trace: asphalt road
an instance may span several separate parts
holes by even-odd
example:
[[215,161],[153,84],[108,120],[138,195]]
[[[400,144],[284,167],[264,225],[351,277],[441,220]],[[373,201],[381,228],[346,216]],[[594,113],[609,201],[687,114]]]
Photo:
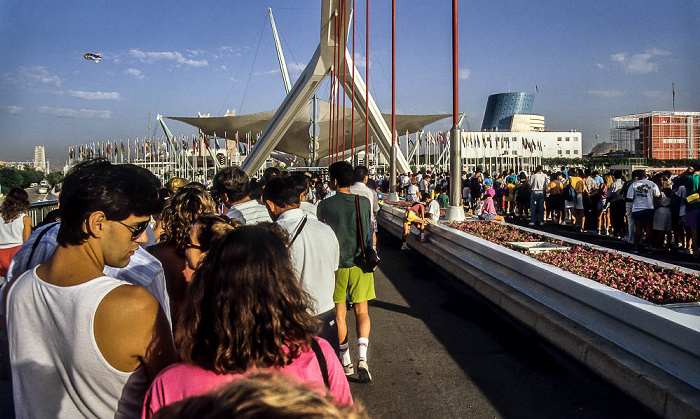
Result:
[[[372,417],[395,418],[586,418],[653,417],[641,405],[587,370],[577,362],[518,326],[516,322],[413,250],[401,251],[399,240],[383,233],[380,237],[379,254],[382,259],[375,277],[377,299],[369,303],[372,325],[368,358],[373,380],[369,385],[350,380],[354,398],[365,405]],[[354,316],[349,315],[350,327],[354,331]],[[354,346],[353,361],[357,357]]]

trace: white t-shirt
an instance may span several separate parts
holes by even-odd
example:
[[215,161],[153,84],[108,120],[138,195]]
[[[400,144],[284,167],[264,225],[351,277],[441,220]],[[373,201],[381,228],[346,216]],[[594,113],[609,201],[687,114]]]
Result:
[[536,173],[531,175],[529,182],[533,192],[544,192],[548,183],[548,176],[543,173]]
[[429,202],[427,210],[431,215],[431,221],[436,224],[439,222],[440,213],[440,209],[438,201],[434,199]]
[[407,190],[406,201],[420,201],[420,199],[418,195],[419,191],[417,186],[415,184],[411,184],[408,188]]
[[632,206],[632,212],[642,211],[648,209],[654,209],[654,205],[653,198],[660,196],[660,191],[657,185],[653,182],[647,179],[642,179],[635,182],[628,188],[627,195],[627,199],[633,199]]
[[26,214],[22,213],[15,219],[9,222],[5,222],[1,216],[0,218],[0,249],[16,247],[23,244],[24,220]]
[[280,215],[276,222],[278,224],[287,230],[291,240],[298,230],[305,216],[307,217],[303,227],[289,249],[293,267],[304,290],[312,297],[313,313],[315,315],[323,313],[333,309],[335,305],[333,301],[333,294],[335,286],[335,272],[339,265],[340,252],[339,243],[335,234],[331,227],[321,222],[316,218],[307,215],[299,208],[286,211]]

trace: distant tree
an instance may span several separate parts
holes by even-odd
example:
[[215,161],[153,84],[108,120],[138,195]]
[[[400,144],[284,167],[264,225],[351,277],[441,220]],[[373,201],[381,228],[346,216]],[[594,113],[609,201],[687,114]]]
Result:
[[22,187],[23,178],[22,177],[19,170],[9,167],[2,167],[0,170],[0,185],[2,185],[2,194],[9,192],[10,189],[17,187]]
[[50,172],[46,177],[47,180],[51,186],[54,186],[62,182],[64,177],[60,172]]
[[28,169],[26,168],[20,172],[23,179],[22,188],[27,188],[30,184],[34,183],[38,183],[42,181],[45,176],[43,172],[37,171],[32,168]]
[[6,193],[12,188],[16,187],[21,188],[27,188],[33,183],[38,183],[44,178],[44,174],[33,169],[28,166],[21,170],[9,167],[0,168],[0,185],[2,185],[2,192]]

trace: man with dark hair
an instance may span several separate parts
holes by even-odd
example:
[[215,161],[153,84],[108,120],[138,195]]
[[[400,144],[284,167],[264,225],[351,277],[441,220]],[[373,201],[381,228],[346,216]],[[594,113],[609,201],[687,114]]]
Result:
[[216,175],[213,181],[212,194],[223,202],[228,211],[226,215],[230,218],[234,218],[240,221],[244,224],[257,224],[263,222],[272,222],[265,206],[251,198],[251,184],[249,176],[238,166],[228,166],[219,171]]
[[367,186],[369,172],[366,166],[360,165],[354,168],[355,182],[350,188],[350,192],[356,195],[367,197],[372,207],[371,216],[371,226],[372,242],[375,247],[376,245],[376,237],[377,227],[376,216],[379,210],[378,196],[376,192]]
[[154,296],[143,288],[103,274],[105,265],[123,269],[146,237],[145,230],[157,200],[157,181],[151,173],[132,165],[111,165],[107,160],[92,160],[77,165],[65,177],[62,193],[63,216],[57,239],[60,244],[46,262],[20,276],[9,290],[7,302],[7,319],[16,413],[18,417],[89,417],[139,416],[148,385],[160,370],[177,359],[170,329],[165,314]]
[[[368,339],[370,330],[370,320],[368,312],[368,300],[375,299],[374,280],[373,273],[364,273],[355,263],[354,259],[362,253],[358,237],[362,240],[365,248],[373,245],[370,232],[371,214],[371,205],[368,199],[362,196],[353,195],[350,191],[350,186],[354,184],[355,174],[351,165],[344,161],[332,163],[329,167],[330,186],[337,193],[333,196],[325,199],[318,205],[318,219],[331,227],[335,233],[340,245],[340,259],[336,276],[333,298],[336,310],[336,319],[340,344],[340,356],[346,375],[355,374],[349,351],[346,318],[347,313],[346,298],[348,292],[355,311],[359,358],[357,364],[359,380],[363,382],[371,382],[371,377],[367,362]],[[355,207],[359,207],[361,231],[358,232],[358,214]]]
[[651,252],[655,251],[653,244],[652,230],[654,214],[654,206],[660,199],[660,191],[657,185],[653,182],[647,179],[646,173],[643,169],[639,169],[636,176],[638,180],[631,184],[626,195],[626,200],[632,203],[632,210],[631,217],[634,222],[634,252],[639,253],[642,233],[646,232],[647,250]]
[[543,169],[541,165],[538,165],[535,170],[535,173],[530,176],[529,183],[531,191],[530,198],[530,219],[529,226],[539,225],[543,224],[545,218],[544,209],[545,193],[549,179],[547,175],[543,173]]
[[608,189],[606,195],[608,202],[610,202],[610,208],[612,231],[613,236],[620,238],[624,237],[625,233],[624,216],[625,218],[625,198],[622,194],[622,191],[624,184],[621,170],[615,170],[613,174],[615,179]]
[[263,198],[272,219],[288,232],[290,240],[289,250],[293,266],[304,290],[312,297],[313,313],[323,324],[318,335],[327,340],[338,354],[339,350],[338,329],[335,317],[333,296],[335,285],[335,273],[339,266],[340,251],[338,241],[334,232],[329,226],[321,222],[314,216],[309,216],[300,207],[300,187],[293,177],[277,177],[270,180],[263,192]]

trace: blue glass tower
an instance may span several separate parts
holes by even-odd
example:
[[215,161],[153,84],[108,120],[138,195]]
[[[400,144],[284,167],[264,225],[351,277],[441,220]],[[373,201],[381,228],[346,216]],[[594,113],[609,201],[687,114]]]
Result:
[[484,131],[507,131],[510,129],[513,115],[518,114],[531,114],[532,106],[534,99],[534,93],[516,92],[511,92],[507,93],[491,94],[488,99],[481,130]]

